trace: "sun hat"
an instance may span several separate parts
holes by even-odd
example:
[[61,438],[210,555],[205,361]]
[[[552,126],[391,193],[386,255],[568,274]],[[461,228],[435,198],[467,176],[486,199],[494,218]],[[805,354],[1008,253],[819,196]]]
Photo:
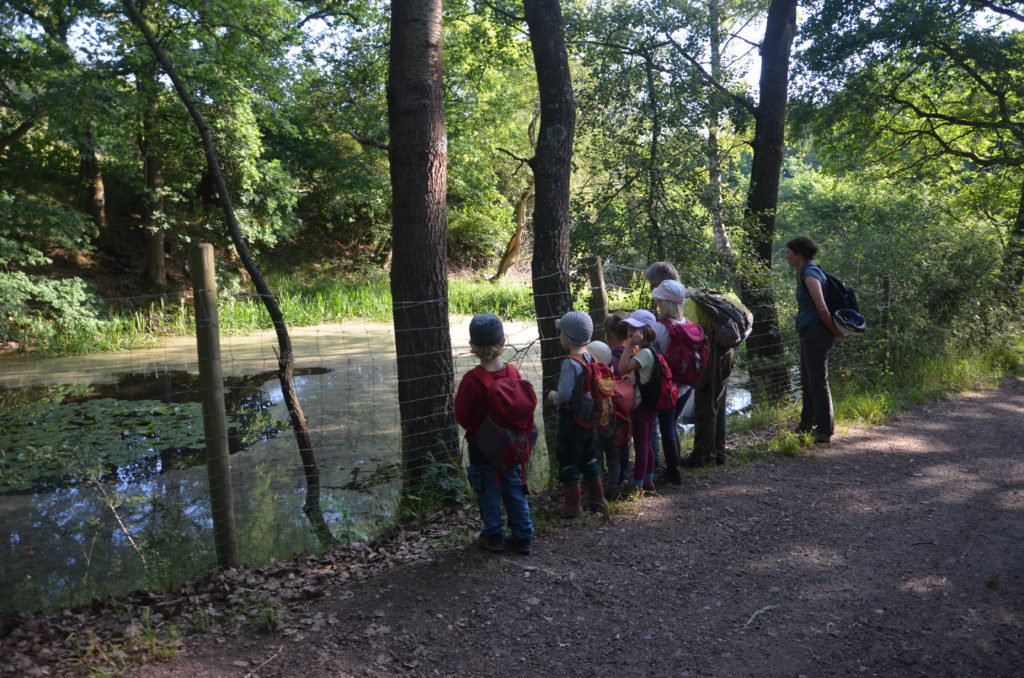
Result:
[[657,320],[653,313],[649,311],[641,309],[633,312],[629,317],[622,321],[624,323],[637,328],[648,326],[654,328],[657,324]]
[[851,309],[838,309],[833,315],[833,321],[839,331],[845,336],[849,336],[855,334],[860,334],[866,331],[866,320],[862,315]]
[[590,342],[593,331],[593,322],[588,314],[580,311],[570,311],[562,316],[555,324],[556,328],[563,333],[570,344],[576,346],[584,346]]
[[495,346],[500,344],[504,341],[505,335],[501,320],[494,314],[487,313],[474,316],[469,325],[470,342],[476,346]]
[[591,342],[587,345],[587,349],[596,360],[607,365],[610,365],[612,357],[612,353],[610,347],[603,341],[596,340]]
[[683,303],[687,295],[684,287],[680,282],[673,280],[665,280],[656,287],[652,293],[653,298],[657,300],[667,301],[677,303]]

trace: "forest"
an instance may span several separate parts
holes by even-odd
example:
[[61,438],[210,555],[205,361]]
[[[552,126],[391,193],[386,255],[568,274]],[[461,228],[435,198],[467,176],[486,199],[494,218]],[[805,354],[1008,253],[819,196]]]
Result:
[[863,407],[872,414],[1024,364],[1021,309],[1024,261],[1024,2],[1010,0],[401,0],[3,0],[0,20],[0,362],[143,347],[163,336],[191,334],[190,247],[201,242],[215,245],[222,331],[239,334],[273,327],[281,340],[279,374],[296,435],[304,428],[302,411],[287,383],[293,369],[286,329],[363,318],[393,323],[402,427],[403,497],[422,497],[436,463],[457,458],[459,433],[452,417],[454,367],[448,315],[488,312],[537,324],[544,392],[557,380],[557,316],[592,303],[587,264],[600,258],[613,308],[650,306],[641,271],[653,261],[673,261],[686,284],[735,291],[755,314],[755,329],[742,355],[756,406],[767,412],[791,395],[793,279],[781,255],[787,239],[807,234],[822,246],[821,264],[857,289],[872,332],[845,345],[834,374],[852,417]]

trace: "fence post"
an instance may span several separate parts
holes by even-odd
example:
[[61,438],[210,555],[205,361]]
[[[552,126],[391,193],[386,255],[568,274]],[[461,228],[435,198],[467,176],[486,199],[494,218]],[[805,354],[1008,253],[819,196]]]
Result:
[[591,292],[589,310],[594,326],[593,339],[604,341],[604,322],[608,315],[607,300],[601,257],[596,255],[588,259],[587,263]]
[[200,382],[208,477],[217,559],[221,568],[233,567],[239,564],[239,552],[235,525],[230,470],[228,435],[220,350],[216,283],[213,245],[205,243],[194,243],[191,249],[191,270],[194,298]]
[[891,321],[891,311],[890,313],[892,299],[891,292],[891,275],[885,275],[882,280],[883,284],[883,325],[885,337],[885,344],[884,365],[887,373],[891,371],[891,348],[892,344]]

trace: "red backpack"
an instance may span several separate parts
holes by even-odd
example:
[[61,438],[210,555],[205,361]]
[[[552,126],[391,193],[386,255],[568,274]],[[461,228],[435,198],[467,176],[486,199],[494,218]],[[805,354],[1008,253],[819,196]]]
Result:
[[587,353],[568,356],[582,364],[584,368],[582,376],[577,382],[573,397],[572,408],[575,423],[587,430],[597,429],[601,430],[606,429],[612,424],[613,412],[614,376],[610,368]]
[[646,403],[649,408],[653,402],[653,409],[660,412],[675,407],[679,396],[678,388],[673,380],[673,373],[664,356],[652,346],[647,346],[644,350],[649,350],[655,355],[655,362],[652,368],[651,377],[646,384],[640,384],[639,388],[642,404]]
[[614,392],[612,397],[614,418],[614,432],[612,436],[612,444],[617,447],[628,445],[631,438],[631,419],[634,406],[634,386],[631,380],[616,376],[614,384]]
[[665,356],[672,373],[674,381],[685,385],[694,386],[700,382],[707,369],[710,359],[710,343],[701,326],[695,322],[677,324],[666,318],[660,318],[659,322],[668,329],[669,343]]
[[521,480],[526,484],[526,466],[539,433],[534,424],[534,416],[537,400],[533,385],[521,377],[514,365],[507,364],[507,377],[497,379],[480,364],[470,371],[487,389],[488,414],[473,438],[490,466],[497,470],[496,478],[505,467],[516,465],[521,466]]

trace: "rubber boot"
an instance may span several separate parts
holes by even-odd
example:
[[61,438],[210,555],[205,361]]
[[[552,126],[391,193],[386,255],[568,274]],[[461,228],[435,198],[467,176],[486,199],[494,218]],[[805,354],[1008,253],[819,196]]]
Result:
[[564,502],[562,506],[556,507],[555,512],[558,517],[569,519],[577,518],[580,514],[582,509],[581,502],[581,488],[579,484],[565,484],[562,486]]
[[599,476],[586,484],[588,500],[588,505],[591,512],[600,512],[607,508],[608,503],[605,497],[602,480]]

